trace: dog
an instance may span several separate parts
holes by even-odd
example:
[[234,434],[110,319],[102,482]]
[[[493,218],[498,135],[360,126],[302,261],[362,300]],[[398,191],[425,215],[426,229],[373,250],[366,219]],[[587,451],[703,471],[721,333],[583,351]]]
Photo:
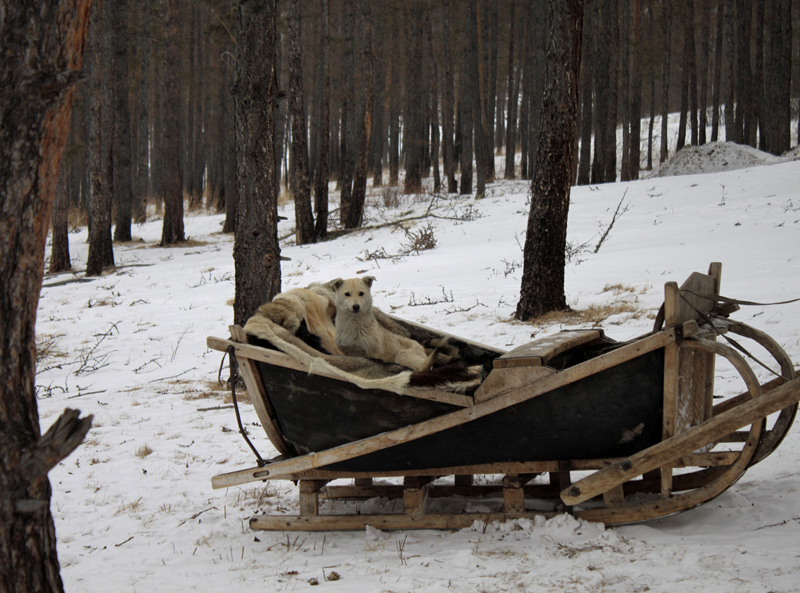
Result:
[[328,286],[334,291],[334,302],[336,311],[335,328],[335,341],[337,346],[345,355],[371,358],[400,365],[418,372],[430,370],[437,353],[436,348],[429,356],[421,344],[410,338],[392,331],[379,321],[378,317],[387,317],[372,305],[371,287],[376,278],[371,276],[344,280],[339,278],[330,282]]
[[322,346],[329,354],[344,355],[336,343],[333,318],[336,311],[334,303],[334,292],[329,286],[321,284],[313,284],[306,288],[296,288],[276,295],[271,302],[261,305],[254,317],[262,316],[285,328],[293,334],[297,333],[301,326],[301,322],[305,321],[307,330],[319,339]]

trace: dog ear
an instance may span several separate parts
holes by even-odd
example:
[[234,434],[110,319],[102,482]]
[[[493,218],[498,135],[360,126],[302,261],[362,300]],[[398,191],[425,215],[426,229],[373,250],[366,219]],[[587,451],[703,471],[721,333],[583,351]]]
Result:
[[370,289],[374,281],[376,281],[376,278],[372,276],[364,276],[363,278],[362,276],[362,280]]
[[327,283],[327,286],[331,288],[334,292],[338,290],[342,285],[345,281],[341,278],[337,278]]

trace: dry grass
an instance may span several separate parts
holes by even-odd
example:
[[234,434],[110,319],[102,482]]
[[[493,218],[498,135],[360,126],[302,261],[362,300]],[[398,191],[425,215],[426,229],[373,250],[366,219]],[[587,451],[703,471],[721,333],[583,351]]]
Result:
[[549,313],[534,320],[533,324],[537,326],[568,325],[575,325],[590,324],[596,326],[605,322],[610,318],[619,316],[619,320],[614,320],[609,323],[618,324],[631,320],[648,319],[654,319],[656,315],[655,311],[644,308],[639,301],[638,296],[644,294],[648,291],[648,287],[638,287],[634,285],[618,283],[614,284],[606,284],[600,294],[611,293],[611,300],[601,303],[594,303],[583,309],[571,309]]
[[141,459],[143,459],[153,453],[153,451],[148,444],[144,444],[135,451],[135,456]]
[[[223,404],[232,404],[232,399],[230,391],[227,385],[221,387],[218,382],[216,380],[205,382],[200,390],[183,394],[183,399],[187,401],[211,400],[215,399],[218,400]],[[251,404],[252,401],[246,389],[242,387],[237,387],[236,392],[237,402],[242,403]]]

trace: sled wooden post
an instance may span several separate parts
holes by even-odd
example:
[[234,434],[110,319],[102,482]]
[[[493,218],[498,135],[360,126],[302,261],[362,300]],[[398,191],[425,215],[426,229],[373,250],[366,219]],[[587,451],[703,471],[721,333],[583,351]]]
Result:
[[506,475],[503,479],[503,501],[504,499],[503,511],[507,513],[521,513],[525,511],[524,492],[523,486],[525,481],[518,475]]
[[[665,441],[675,435],[677,416],[678,394],[678,344],[674,342],[665,346],[664,369],[664,393],[662,437]],[[675,327],[677,320],[677,312],[679,296],[679,290],[676,282],[667,282],[665,286],[665,298],[664,302],[665,320],[665,327]],[[668,498],[672,490],[672,468],[664,466],[661,470],[661,494],[663,498]]]
[[427,495],[427,484],[431,481],[431,477],[406,477],[404,480],[404,489],[403,493],[404,507],[404,511],[406,515],[419,515],[423,514]]
[[327,484],[328,480],[301,480],[299,483],[299,512],[301,516],[319,516],[319,491]]

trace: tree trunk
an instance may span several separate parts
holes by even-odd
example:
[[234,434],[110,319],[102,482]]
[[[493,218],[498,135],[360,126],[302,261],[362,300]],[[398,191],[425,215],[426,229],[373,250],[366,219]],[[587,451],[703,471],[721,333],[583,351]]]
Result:
[[698,125],[698,144],[702,145],[707,142],[707,134],[708,86],[710,67],[709,44],[711,13],[709,1],[698,3],[696,17],[697,39],[699,43],[696,56],[696,71],[699,83],[696,89],[698,93],[697,103],[699,116]]
[[114,239],[118,241],[127,242],[132,240],[131,231],[133,194],[132,189],[131,148],[131,122],[128,92],[129,87],[128,70],[128,0],[116,0],[108,5],[112,11],[114,59],[113,76],[113,84],[115,97],[114,112],[116,122],[114,134],[114,197],[116,204]]
[[630,90],[630,128],[629,151],[629,168],[630,179],[635,180],[639,178],[640,162],[640,150],[642,105],[641,42],[641,0],[634,0],[633,7],[633,24],[631,55]]
[[661,82],[661,147],[660,151],[659,162],[662,163],[668,158],[669,152],[669,115],[670,111],[669,98],[669,94],[671,79],[671,24],[672,16],[669,2],[663,2],[661,18],[662,23],[663,49],[664,58],[662,63]]
[[281,282],[280,265],[280,251],[277,232],[277,193],[278,189],[274,141],[275,123],[274,111],[277,91],[276,52],[276,0],[242,0],[240,4],[237,52],[237,76],[232,90],[235,107],[235,128],[237,151],[237,180],[239,199],[234,245],[235,277],[234,323],[242,325],[255,313],[256,309],[280,291]]
[[765,99],[762,112],[765,118],[764,135],[764,149],[775,155],[780,155],[789,150],[791,143],[791,43],[792,36],[791,0],[771,0],[767,23],[769,34],[766,44],[765,74],[764,79],[766,86]]
[[409,5],[408,17],[410,30],[409,51],[409,58],[406,71],[407,107],[404,116],[403,142],[404,146],[406,170],[403,193],[408,194],[418,194],[422,192],[422,185],[421,181],[425,146],[426,142],[424,115],[426,98],[428,90],[426,83],[421,75],[423,67],[423,47],[422,28],[423,16],[426,9],[424,3],[416,1]]
[[90,178],[89,231],[89,246],[86,272],[87,276],[99,276],[105,269],[114,265],[111,224],[112,212],[113,177],[113,141],[114,135],[113,98],[110,69],[112,31],[108,5],[98,4],[92,18],[91,49],[93,61],[92,79],[89,159]]
[[515,68],[514,64],[517,21],[515,14],[516,10],[517,0],[511,0],[510,25],[508,59],[508,75],[507,108],[506,113],[507,121],[506,126],[505,167],[504,178],[509,179],[515,179],[516,132],[516,125],[519,87],[519,76],[515,76]]
[[631,97],[632,91],[630,75],[631,53],[631,20],[629,1],[622,2],[620,19],[621,23],[620,50],[620,77],[619,90],[621,94],[620,107],[620,121],[622,125],[622,150],[620,164],[620,181],[631,181],[630,163],[631,119]]
[[451,60],[450,43],[450,5],[449,0],[443,0],[443,26],[444,68],[444,86],[442,94],[442,107],[443,129],[442,147],[444,174],[447,180],[447,193],[458,193],[458,187],[455,175],[457,164],[454,148],[454,129],[453,125],[454,115],[454,95],[453,64]]
[[358,151],[353,181],[353,189],[352,200],[345,226],[347,228],[359,228],[362,223],[366,194],[366,186],[368,171],[368,161],[371,139],[374,96],[374,59],[372,43],[372,22],[368,0],[359,0],[359,10],[361,14],[362,50],[362,64],[363,90],[362,94],[363,100],[360,122]]
[[78,412],[68,409],[45,435],[41,435],[35,387],[36,360],[35,335],[36,314],[44,269],[44,257],[57,177],[69,127],[74,84],[79,82],[91,4],[90,0],[45,0],[35,3],[23,0],[3,2],[0,23],[0,51],[2,56],[35,56],[35,59],[4,59],[0,100],[0,279],[0,400],[0,592],[19,591],[42,593],[63,591],[56,545],[55,528],[50,506],[51,488],[47,473],[79,446],[91,425],[91,416],[80,420]]
[[567,307],[564,286],[566,235],[576,136],[578,78],[580,62],[583,9],[581,0],[569,0],[548,5],[546,44],[547,65],[544,76],[545,80],[540,135],[537,149],[536,168],[531,186],[531,206],[525,242],[523,271],[520,298],[516,311],[516,318],[528,320],[551,311],[563,310]]
[[162,183],[164,198],[164,215],[162,230],[161,246],[172,245],[184,241],[182,163],[180,156],[180,128],[179,124],[180,100],[179,77],[178,36],[178,0],[167,0],[166,29],[166,65],[165,82],[163,87],[165,112],[163,133],[164,149],[162,157],[164,165]]
[[292,191],[294,198],[296,233],[295,237],[298,246],[314,242],[314,223],[311,205],[306,121],[304,103],[302,56],[301,49],[301,13],[299,0],[289,0],[288,27],[289,57],[289,115],[291,119],[291,145],[294,176],[292,182]]
[[[577,185],[586,185],[590,182],[592,124],[593,80],[590,64],[591,52],[583,50],[580,74],[580,93],[579,98],[581,106],[579,123],[580,129],[580,147],[577,180]],[[583,33],[582,48],[588,48],[592,47],[592,37],[590,32],[594,23],[589,24],[589,13],[584,10],[584,22]],[[588,2],[590,6],[594,3]]]
[[723,37],[723,28],[725,4],[725,0],[717,0],[716,13],[714,45],[714,66],[712,84],[712,95],[711,99],[712,107],[712,124],[711,142],[717,142],[719,138],[719,132],[721,100],[722,67]]
[[736,51],[735,86],[736,104],[733,142],[745,144],[748,140],[751,115],[751,91],[752,85],[751,62],[751,51],[750,47],[751,37],[751,22],[752,4],[750,0],[736,0],[736,28],[735,47]]
[[470,93],[473,104],[473,142],[475,147],[476,175],[476,199],[484,198],[487,173],[487,143],[486,112],[484,88],[484,79],[482,38],[480,6],[477,0],[471,0],[468,25],[469,66],[465,77],[469,79]]
[[56,273],[71,270],[68,230],[68,197],[67,186],[68,168],[68,164],[63,161],[58,176],[52,213],[52,234],[51,255],[48,269],[49,273]]
[[344,97],[341,116],[340,149],[341,153],[339,177],[340,195],[340,221],[343,226],[347,224],[352,197],[352,183],[355,166],[356,151],[355,112],[356,107],[354,62],[355,40],[354,34],[355,24],[355,0],[344,0],[343,31],[344,55],[343,59],[344,63],[343,73],[344,77]]
[[320,139],[320,152],[315,189],[316,226],[315,232],[317,240],[324,240],[327,235],[328,211],[328,184],[330,176],[329,160],[330,156],[330,101],[331,95],[329,57],[329,17],[328,0],[321,0],[320,4],[321,12],[321,44],[322,96],[319,131]]

